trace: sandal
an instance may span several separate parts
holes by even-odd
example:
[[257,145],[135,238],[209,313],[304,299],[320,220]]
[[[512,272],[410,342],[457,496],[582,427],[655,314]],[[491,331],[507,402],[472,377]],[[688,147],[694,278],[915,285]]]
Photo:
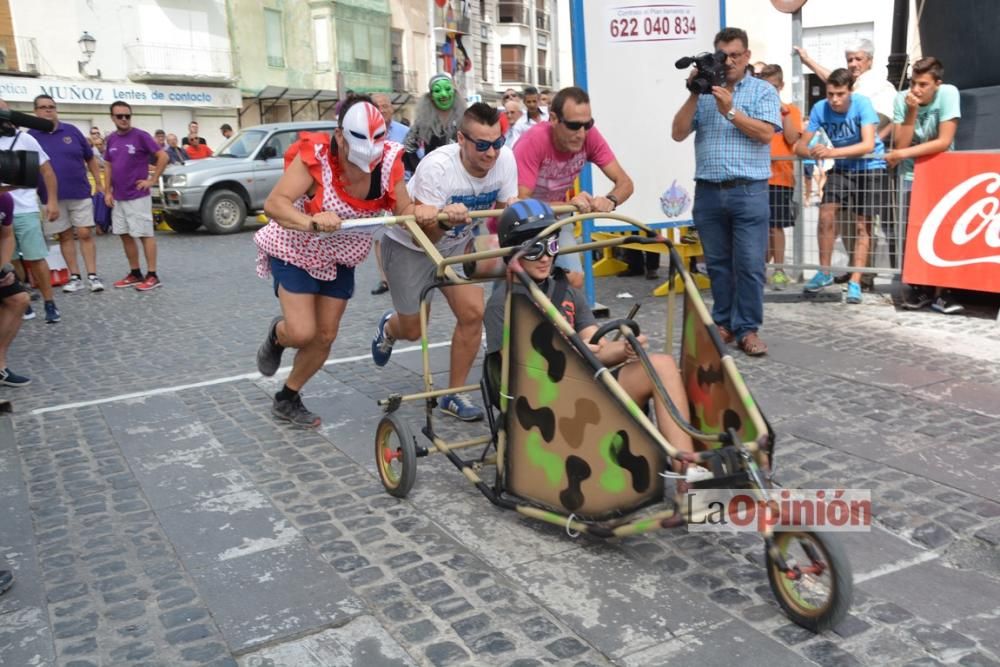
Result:
[[371,292],[372,295],[380,295],[384,293],[389,291],[389,287],[386,281],[380,281],[377,285]]
[[735,340],[735,336],[733,332],[726,327],[720,325],[716,325],[721,339],[724,344],[732,344]]
[[750,332],[739,341],[738,346],[743,352],[749,356],[761,356],[766,354],[768,350],[767,346],[758,336],[756,332]]

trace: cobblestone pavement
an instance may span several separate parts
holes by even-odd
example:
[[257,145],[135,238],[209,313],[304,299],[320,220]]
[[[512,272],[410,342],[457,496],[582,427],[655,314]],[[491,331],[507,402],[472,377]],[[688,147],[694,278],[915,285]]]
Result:
[[[14,402],[14,439],[0,431],[0,553],[16,570],[17,584],[0,599],[0,665],[467,665],[1000,664],[1000,328],[990,319],[895,311],[885,294],[867,295],[863,306],[804,301],[788,293],[769,295],[764,336],[772,349],[767,359],[736,359],[777,433],[778,479],[786,486],[840,485],[874,490],[874,531],[842,536],[853,566],[857,595],[849,616],[836,630],[817,637],[793,625],[777,608],[767,583],[760,538],[665,532],[605,543],[581,538],[494,508],[445,460],[421,459],[416,487],[405,501],[384,493],[371,460],[378,397],[415,391],[420,385],[420,355],[401,342],[388,367],[376,370],[366,355],[376,319],[390,301],[367,293],[375,283],[373,263],[364,264],[329,364],[307,387],[303,398],[325,421],[319,432],[292,431],[271,421],[269,396],[281,382],[256,375],[253,355],[277,306],[267,284],[254,278],[252,238],[246,233],[228,237],[160,235],[163,289],[144,294],[128,290],[58,295],[62,323],[26,322],[10,353],[10,366],[34,379],[26,390],[0,389],[0,399]],[[644,303],[637,320],[661,347],[665,301],[648,297],[652,283],[633,278],[599,280],[599,300],[621,317],[636,297]],[[107,280],[125,271],[115,240],[99,238],[100,264]],[[438,298],[430,339],[446,343],[454,323]],[[441,420],[438,425],[448,439],[483,433],[483,427]],[[447,379],[448,347],[430,350],[437,385]],[[407,403],[400,411],[418,431],[422,408]]]

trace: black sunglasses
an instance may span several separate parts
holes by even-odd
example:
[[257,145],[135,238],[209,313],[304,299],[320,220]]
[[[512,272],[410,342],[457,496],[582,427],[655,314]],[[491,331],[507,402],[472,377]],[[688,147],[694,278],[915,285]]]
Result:
[[569,130],[574,132],[580,130],[581,128],[587,131],[593,127],[596,121],[592,118],[585,122],[575,121],[567,121],[560,118],[560,122]]
[[506,144],[506,137],[502,135],[496,140],[492,142],[485,140],[476,140],[469,137],[462,132],[463,137],[468,141],[474,144],[475,148],[478,152],[487,152],[491,147],[498,151]]
[[131,119],[132,115],[130,114],[115,114],[114,117],[115,118],[119,120],[127,120]]
[[541,259],[546,253],[552,257],[556,257],[559,251],[559,244],[557,235],[535,242],[523,253],[522,258],[529,261],[535,261]]

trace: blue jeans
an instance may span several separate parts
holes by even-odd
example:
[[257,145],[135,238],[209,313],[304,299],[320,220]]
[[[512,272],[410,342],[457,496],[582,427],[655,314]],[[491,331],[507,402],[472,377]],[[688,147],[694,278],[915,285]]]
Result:
[[769,216],[768,183],[762,180],[727,188],[704,182],[697,183],[692,214],[704,250],[713,299],[712,317],[715,323],[732,331],[738,339],[759,329],[763,320],[763,293],[765,282],[765,262],[768,240]]

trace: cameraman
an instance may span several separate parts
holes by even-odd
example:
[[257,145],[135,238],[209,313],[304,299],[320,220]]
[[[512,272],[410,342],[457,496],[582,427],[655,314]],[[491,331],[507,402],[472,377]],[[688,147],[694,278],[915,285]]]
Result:
[[[672,138],[679,143],[695,132],[696,170],[696,188],[692,215],[703,245],[713,297],[712,316],[725,343],[736,341],[743,352],[752,356],[764,355],[768,349],[757,333],[763,319],[763,295],[769,224],[768,180],[771,174],[770,145],[774,134],[781,131],[780,100],[773,86],[748,74],[748,65],[751,56],[746,32],[737,28],[726,28],[715,36],[714,47],[725,55],[725,86],[712,86],[710,95],[692,92],[673,119]],[[695,69],[688,77],[689,84],[699,73]]]
[[[44,300],[45,318],[47,323],[60,322],[61,316],[54,302],[50,271],[47,263],[48,247],[43,233],[36,188],[8,188],[14,200],[13,226],[16,245],[16,252],[20,254],[26,273],[30,273]],[[49,222],[57,220],[60,214],[56,193],[58,192],[57,180],[46,153],[32,136],[19,130],[8,121],[0,121],[0,151],[29,151],[38,153],[39,172],[49,195],[44,214],[45,219]],[[9,109],[7,102],[0,98],[0,111]],[[24,315],[35,317],[28,307]]]
[[[14,203],[11,193],[0,193],[0,385],[15,387],[22,387],[30,384],[30,379],[13,373],[6,365],[6,353],[22,323],[22,316],[30,302],[26,289],[18,280],[10,264],[14,252],[15,242],[13,227],[14,213]],[[3,586],[3,578],[0,572],[0,590]]]

